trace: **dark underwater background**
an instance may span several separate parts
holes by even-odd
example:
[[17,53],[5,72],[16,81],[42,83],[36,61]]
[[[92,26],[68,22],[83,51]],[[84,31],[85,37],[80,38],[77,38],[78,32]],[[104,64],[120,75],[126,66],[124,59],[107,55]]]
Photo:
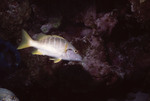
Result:
[[[150,101],[150,0],[1,0],[0,7],[0,87],[11,90],[21,101]],[[34,40],[38,34],[42,32],[48,35],[58,35],[63,37],[74,45],[83,59],[83,62],[66,61],[62,61],[56,64],[49,60],[49,56],[33,55],[30,53],[34,50],[32,47],[21,50],[16,50],[20,43],[22,35],[20,31],[24,28]]]

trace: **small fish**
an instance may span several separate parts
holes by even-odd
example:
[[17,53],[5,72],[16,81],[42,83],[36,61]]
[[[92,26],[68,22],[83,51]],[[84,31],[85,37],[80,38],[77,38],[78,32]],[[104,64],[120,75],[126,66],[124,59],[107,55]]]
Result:
[[60,62],[63,58],[63,60],[74,61],[82,61],[82,57],[78,54],[78,52],[73,45],[66,40],[62,37],[55,35],[46,35],[42,34],[38,36],[38,40],[36,41],[37,40],[32,40],[31,38],[25,30],[22,30],[23,38],[22,36],[22,41],[18,48],[16,49],[21,49],[31,47],[33,47],[37,49],[31,53],[33,54],[40,55],[46,55],[51,57],[53,57],[49,59],[52,60],[54,60],[54,63]]
[[4,88],[0,88],[0,101],[19,101],[19,100],[14,93],[9,90]]

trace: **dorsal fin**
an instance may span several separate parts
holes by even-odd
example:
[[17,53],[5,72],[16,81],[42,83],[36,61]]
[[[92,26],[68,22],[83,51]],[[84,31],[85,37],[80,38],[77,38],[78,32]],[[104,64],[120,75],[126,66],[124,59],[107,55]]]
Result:
[[41,33],[37,36],[37,40],[40,40],[49,36],[51,35],[48,35]]
[[66,40],[62,37],[57,35],[56,35],[52,35],[52,36],[58,38]]

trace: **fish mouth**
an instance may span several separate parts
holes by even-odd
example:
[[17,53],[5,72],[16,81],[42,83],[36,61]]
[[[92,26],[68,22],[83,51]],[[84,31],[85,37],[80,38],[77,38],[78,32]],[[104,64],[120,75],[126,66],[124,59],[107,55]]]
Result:
[[75,59],[75,61],[82,61],[82,58],[79,54],[78,58]]
[[75,58],[69,59],[67,60],[73,61],[77,61],[78,62],[82,61],[82,57],[80,56]]

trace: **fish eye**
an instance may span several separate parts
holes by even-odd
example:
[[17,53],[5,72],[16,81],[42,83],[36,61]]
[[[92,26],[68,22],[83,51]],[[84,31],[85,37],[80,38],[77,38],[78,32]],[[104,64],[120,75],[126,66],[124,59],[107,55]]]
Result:
[[78,53],[78,51],[76,50],[73,51],[76,53]]

